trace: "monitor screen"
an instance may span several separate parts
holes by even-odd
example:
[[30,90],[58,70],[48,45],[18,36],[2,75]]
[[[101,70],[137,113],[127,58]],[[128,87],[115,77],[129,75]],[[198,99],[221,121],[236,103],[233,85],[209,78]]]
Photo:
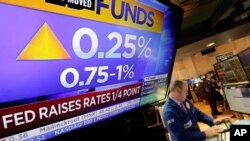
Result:
[[45,140],[78,129],[91,125],[144,105],[155,103],[165,98],[169,80],[171,74],[176,48],[177,37],[181,24],[183,11],[172,5],[162,4],[156,1],[142,0],[135,1],[127,0],[103,0],[69,1],[47,0],[27,0],[17,1],[1,0],[0,5],[1,20],[0,25],[1,34],[0,41],[1,45],[0,58],[0,136],[0,140]]
[[248,87],[239,88],[237,87],[226,87],[228,88],[224,88],[224,92],[230,108],[230,110],[234,111],[239,112],[250,114],[250,88]]
[[219,79],[223,84],[223,85],[226,84],[245,83],[248,83],[248,80],[246,75],[239,60],[238,56],[235,56],[231,58],[218,63],[214,65],[215,70]]
[[250,78],[250,60],[249,62],[250,58],[250,48],[247,48],[247,49],[243,51],[238,54],[239,58],[244,69],[249,80]]
[[225,60],[233,56],[233,52],[230,52],[225,54],[217,56],[216,57],[217,62],[220,62]]

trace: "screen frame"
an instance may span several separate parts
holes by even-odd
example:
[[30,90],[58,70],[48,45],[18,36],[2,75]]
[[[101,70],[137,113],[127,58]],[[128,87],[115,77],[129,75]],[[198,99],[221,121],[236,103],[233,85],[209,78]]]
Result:
[[[172,21],[177,24],[174,24],[175,30],[175,40],[173,53],[173,57],[169,70],[170,70],[168,74],[167,81],[167,89],[169,89],[169,85],[171,78],[171,77],[173,70],[174,63],[176,55],[177,48],[179,37],[180,39],[181,22],[182,24],[183,15],[184,11],[180,8],[169,2],[165,2],[162,4],[168,4],[167,6],[173,11],[173,15],[172,15],[174,20],[172,20]],[[30,98],[22,100],[17,100],[5,103],[1,103],[0,105],[0,109],[8,107],[7,108],[16,106],[20,106],[25,104],[29,104],[41,102],[46,101],[48,101],[48,99],[45,99],[45,96],[40,96],[35,98]],[[136,109],[142,108],[146,106],[151,106],[159,104],[162,101],[160,100],[159,100],[152,103],[147,103],[146,105],[140,106],[136,108],[126,112],[118,114],[109,118],[104,120],[105,121],[114,118],[119,115],[126,113],[127,113]],[[94,125],[100,122],[104,122],[103,121],[99,121],[99,122],[94,123]],[[165,99],[167,96],[167,92],[166,90]],[[50,125],[48,124],[47,124],[43,126]],[[34,129],[33,127],[29,129]],[[27,103],[27,101],[31,101],[29,102]],[[92,125],[91,125],[89,126],[94,126]],[[63,96],[62,98],[64,98]],[[34,103],[33,101],[34,99]],[[85,126],[84,128],[86,128]],[[26,129],[25,131],[27,131]]]
[[[233,112],[236,112],[244,114],[250,114],[250,113],[245,113],[240,111],[234,110],[233,111],[230,107],[230,105],[227,99],[227,95],[224,90],[225,88],[229,88],[233,86],[224,86],[226,87],[222,87],[224,88],[222,89],[226,99],[226,101],[229,107],[229,110]],[[238,88],[240,87],[241,88],[249,87],[250,89],[250,85],[249,84],[246,84],[242,85],[234,86]]]
[[234,55],[230,57],[225,60],[224,60],[220,62],[218,62],[213,65],[215,73],[219,81],[222,82],[220,78],[216,69],[215,70],[215,66],[219,64],[229,60],[235,57],[237,57],[237,58],[240,62],[241,68],[242,66],[243,71],[245,74],[247,79],[248,79],[246,83],[245,81],[241,82],[228,83],[224,84],[226,83],[222,83],[223,86],[229,86],[236,85],[249,84],[250,83],[245,71],[242,65],[238,55]]
[[250,47],[247,48],[237,54],[238,57],[244,71],[248,79],[248,80],[250,84],[250,73],[249,76],[247,74],[243,66],[242,59],[241,61],[240,54],[241,54],[249,50],[250,50]]

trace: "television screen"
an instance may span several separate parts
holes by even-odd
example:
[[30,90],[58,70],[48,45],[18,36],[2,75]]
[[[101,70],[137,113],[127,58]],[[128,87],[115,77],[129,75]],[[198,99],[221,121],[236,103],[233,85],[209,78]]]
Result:
[[243,88],[235,87],[228,87],[224,88],[225,95],[229,105],[230,109],[230,110],[234,111],[239,112],[250,114],[250,88],[248,87],[241,87]]
[[225,60],[233,56],[233,52],[230,52],[225,54],[217,56],[216,57],[217,62],[220,62]]
[[0,140],[45,140],[78,129],[91,125],[144,105],[154,103],[165,98],[167,88],[172,69],[176,47],[176,39],[181,23],[183,11],[172,5],[165,5],[155,1],[141,0],[137,1],[125,0],[97,0],[75,1],[41,0],[26,0],[18,1],[0,0],[0,8],[1,18],[0,27],[0,41],[1,45],[0,60]]
[[245,83],[248,83],[248,80],[246,75],[239,60],[238,56],[235,56],[231,58],[218,63],[214,65],[215,70],[219,79],[223,84],[223,85],[226,84]]
[[239,58],[244,69],[249,80],[250,78],[250,60],[249,62],[250,58],[250,48],[247,48],[247,49],[243,51],[238,54]]

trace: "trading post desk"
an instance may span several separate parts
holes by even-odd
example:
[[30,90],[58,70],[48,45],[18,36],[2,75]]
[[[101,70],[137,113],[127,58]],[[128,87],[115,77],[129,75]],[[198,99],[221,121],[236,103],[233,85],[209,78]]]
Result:
[[[230,141],[230,131],[225,131],[227,132],[224,132],[215,137],[205,139],[207,140],[205,141]],[[250,120],[241,120],[239,121],[231,123],[234,125],[250,125]]]

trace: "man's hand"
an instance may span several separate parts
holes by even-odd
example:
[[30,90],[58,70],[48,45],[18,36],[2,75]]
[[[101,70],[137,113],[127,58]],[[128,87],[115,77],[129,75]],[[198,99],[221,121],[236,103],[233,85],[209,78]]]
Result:
[[214,126],[212,127],[211,127],[204,131],[207,138],[212,137],[218,135],[219,135],[219,133],[223,132],[223,128],[220,126]]
[[220,118],[214,119],[214,121],[213,121],[215,125],[221,124],[223,122],[230,121],[229,117],[224,117]]

